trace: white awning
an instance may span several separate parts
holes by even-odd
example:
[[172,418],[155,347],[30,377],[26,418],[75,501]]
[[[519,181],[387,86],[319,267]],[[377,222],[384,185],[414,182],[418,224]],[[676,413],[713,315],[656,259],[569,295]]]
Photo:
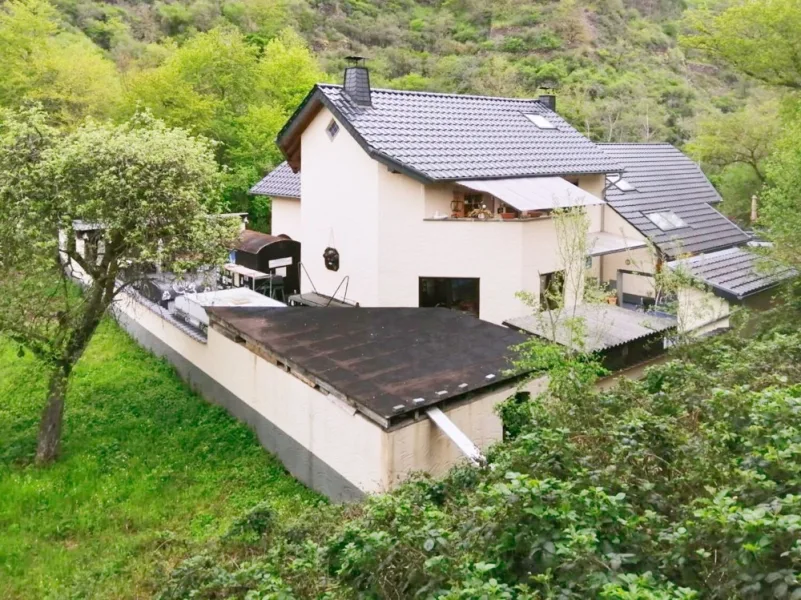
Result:
[[647,245],[645,241],[604,232],[591,232],[587,234],[587,248],[589,256],[600,256],[633,249],[643,248]]
[[602,200],[560,177],[535,177],[531,178],[517,178],[486,180],[459,180],[457,184],[482,193],[488,193],[520,211],[553,210],[551,209],[604,204]]

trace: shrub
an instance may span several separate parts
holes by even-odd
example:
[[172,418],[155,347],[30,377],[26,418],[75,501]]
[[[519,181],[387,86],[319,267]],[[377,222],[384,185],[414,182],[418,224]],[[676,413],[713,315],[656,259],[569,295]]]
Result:
[[257,597],[279,598],[282,592],[308,598],[585,598],[674,600],[696,598],[801,598],[801,334],[772,332],[748,342],[731,335],[679,350],[674,361],[650,369],[643,381],[624,381],[610,391],[592,392],[585,386],[557,386],[541,397],[515,396],[500,407],[508,439],[489,450],[487,467],[458,467],[441,481],[421,476],[384,495],[372,497],[356,508],[321,507],[306,520],[317,521],[299,536],[276,522],[270,549],[245,566],[232,559],[222,567],[197,558],[178,569],[165,587],[173,596],[213,597],[242,596],[249,590]]

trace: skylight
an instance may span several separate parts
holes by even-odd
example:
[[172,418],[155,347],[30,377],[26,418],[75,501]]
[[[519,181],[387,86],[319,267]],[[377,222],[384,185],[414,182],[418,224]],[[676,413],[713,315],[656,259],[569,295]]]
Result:
[[548,119],[541,115],[535,114],[525,114],[526,117],[540,129],[556,129],[556,126],[552,123]]
[[644,215],[661,230],[666,231],[688,227],[688,225],[677,215],[671,211],[649,213]]
[[619,176],[616,178],[607,178],[607,181],[611,184],[615,185],[618,189],[624,192],[635,191],[636,187],[632,184],[626,180]]

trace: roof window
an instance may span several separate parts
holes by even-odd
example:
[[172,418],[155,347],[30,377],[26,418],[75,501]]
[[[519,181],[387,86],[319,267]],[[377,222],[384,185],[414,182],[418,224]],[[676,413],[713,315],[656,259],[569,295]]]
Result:
[[613,185],[623,192],[636,191],[636,187],[632,184],[620,176],[615,177],[617,178],[608,177],[607,179],[608,183]]
[[333,140],[339,132],[339,126],[333,118],[328,125],[326,131],[330,139]]
[[526,117],[540,129],[556,129],[556,126],[550,121],[542,115],[534,114],[525,114]]
[[676,229],[689,227],[683,219],[671,211],[665,211],[663,212],[659,212],[649,213],[644,215],[662,231],[668,231]]

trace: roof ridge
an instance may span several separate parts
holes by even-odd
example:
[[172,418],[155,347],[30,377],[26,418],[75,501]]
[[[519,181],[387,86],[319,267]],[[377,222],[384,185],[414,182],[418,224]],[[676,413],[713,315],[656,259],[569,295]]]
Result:
[[[504,101],[527,102],[542,104],[538,98],[519,98],[500,96],[495,96],[472,94],[463,94],[444,92],[434,92],[414,90],[403,90],[387,88],[372,88],[371,92],[378,92],[405,95],[413,95],[477,99],[484,99]],[[320,87],[343,89],[341,84],[318,83],[317,86]]]

